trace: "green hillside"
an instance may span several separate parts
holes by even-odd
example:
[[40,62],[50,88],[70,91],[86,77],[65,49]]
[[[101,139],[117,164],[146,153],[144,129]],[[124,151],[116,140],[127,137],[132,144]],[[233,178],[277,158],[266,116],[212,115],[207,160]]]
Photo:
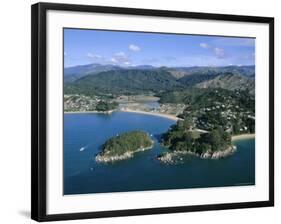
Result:
[[[161,94],[164,92],[168,92],[175,91],[180,92],[192,87],[201,88],[218,88],[230,90],[246,90],[253,95],[255,89],[254,66],[248,66],[208,67],[186,67],[170,68],[164,67],[158,68],[146,66],[131,67],[125,68],[111,66],[89,65],[79,67],[69,68],[65,76],[64,89],[65,94],[101,95],[107,96],[118,95],[130,95],[148,93]],[[108,70],[102,71],[102,69],[110,69]]]
[[219,88],[231,90],[249,90],[253,95],[255,88],[255,80],[253,79],[246,78],[245,76],[239,75],[235,75],[231,73],[227,73],[215,77],[215,78],[207,80],[204,81],[196,84],[195,86],[199,88]]
[[169,72],[161,70],[131,70],[124,70],[108,71],[93,75],[88,75],[69,84],[65,82],[65,89],[66,93],[70,93],[95,94],[101,93],[122,94],[133,94],[147,92],[158,92],[176,89],[185,87],[175,79]]

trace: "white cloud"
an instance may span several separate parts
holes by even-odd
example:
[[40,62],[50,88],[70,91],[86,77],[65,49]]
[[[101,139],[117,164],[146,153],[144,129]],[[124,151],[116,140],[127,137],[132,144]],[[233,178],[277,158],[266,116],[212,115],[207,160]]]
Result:
[[115,56],[124,58],[127,57],[125,53],[123,52],[119,52],[115,54]]
[[131,64],[129,57],[123,52],[117,52],[119,53],[114,54],[110,61],[115,64],[123,65],[127,65]]
[[200,47],[205,48],[209,48],[210,46],[206,43],[200,43]]
[[225,58],[226,56],[226,54],[223,48],[221,48],[215,47],[214,50],[214,52],[217,58]]
[[114,63],[117,63],[117,60],[115,58],[111,58],[111,60],[110,61]]
[[129,50],[134,51],[132,52],[137,52],[141,50],[139,46],[132,44],[129,45]]
[[87,53],[87,57],[88,57],[92,59],[101,59],[102,57],[102,56],[97,54],[93,54],[89,52]]
[[200,45],[199,43],[200,47],[207,49],[211,49],[214,53],[216,57],[216,58],[221,59],[226,58],[227,56],[224,49],[222,48],[217,47],[209,45],[210,44],[204,43],[200,43]]

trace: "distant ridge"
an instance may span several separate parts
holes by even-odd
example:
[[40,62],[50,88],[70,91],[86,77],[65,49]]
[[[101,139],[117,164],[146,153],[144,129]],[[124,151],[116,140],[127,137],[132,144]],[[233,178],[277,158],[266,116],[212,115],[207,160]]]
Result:
[[95,63],[90,64],[74,66],[64,68],[64,73],[65,81],[74,81],[80,78],[89,74],[97,73],[105,71],[116,70],[140,69],[145,70],[154,70],[158,69],[165,70],[171,73],[175,78],[179,79],[186,76],[190,75],[199,74],[205,74],[214,75],[220,73],[224,73],[228,72],[245,76],[252,78],[256,77],[255,76],[255,65],[239,66],[220,66],[222,67],[217,66],[213,67],[214,66],[202,66],[180,67],[167,67],[163,66],[161,67],[157,67],[150,65],[145,65],[129,66],[123,67],[111,64],[104,64],[106,65]]
[[89,65],[70,67],[65,69],[64,80],[65,92],[71,94],[80,93],[88,95],[97,94],[133,94],[147,92],[159,93],[165,91],[179,90],[191,87],[202,88],[221,88],[231,90],[239,89],[242,90],[249,90],[250,93],[254,93],[255,85],[255,66],[236,66],[214,67],[156,67],[148,65],[122,67],[114,65],[89,64]]
[[90,74],[81,78],[70,84],[66,86],[66,90],[73,89],[77,89],[83,93],[93,92],[112,93],[133,93],[150,92],[156,92],[175,89],[176,88],[183,88],[184,86],[173,77],[169,72],[160,70],[126,69],[120,70],[114,70],[101,72],[97,74]]
[[231,73],[227,73],[215,77],[214,79],[204,81],[195,85],[195,87],[202,88],[219,88],[231,90],[244,90],[248,89],[251,94],[254,94],[255,88],[255,81],[254,79],[250,79],[244,76],[240,75],[235,75]]
[[245,66],[224,66],[220,67],[218,66],[214,67],[210,66],[203,66],[183,67],[177,67],[167,68],[168,72],[169,70],[173,76],[177,78],[181,78],[186,76],[198,74],[202,75],[205,74],[211,75],[215,75],[219,73],[227,73],[227,72],[240,75],[246,76],[252,78],[256,77],[255,76],[255,66],[253,65],[249,65]]
[[111,64],[106,65],[96,64],[96,63],[94,64],[82,65],[64,68],[64,82],[72,82],[89,74],[96,74],[105,71],[114,70],[118,70],[123,69],[120,67],[115,65],[111,65]]

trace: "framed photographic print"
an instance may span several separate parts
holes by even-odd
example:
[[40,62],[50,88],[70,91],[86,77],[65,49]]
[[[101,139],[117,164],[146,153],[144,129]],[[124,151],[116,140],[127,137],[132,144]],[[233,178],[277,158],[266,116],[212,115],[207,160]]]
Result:
[[46,221],[151,214],[274,206],[274,22],[274,18],[141,9],[45,3],[39,3],[32,6],[32,218],[38,221]]

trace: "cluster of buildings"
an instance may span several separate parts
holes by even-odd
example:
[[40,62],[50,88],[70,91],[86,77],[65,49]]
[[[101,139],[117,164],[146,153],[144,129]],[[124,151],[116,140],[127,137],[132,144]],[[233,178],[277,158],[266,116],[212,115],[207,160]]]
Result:
[[166,103],[168,104],[161,104],[158,108],[154,108],[152,112],[168,114],[176,115],[176,116],[183,113],[184,110],[186,106],[185,104],[172,104]]
[[70,112],[77,111],[94,111],[98,102],[102,101],[101,100],[98,96],[92,96],[92,97],[81,95],[64,95],[64,111],[72,111]]
[[232,99],[228,99],[223,102],[215,101],[208,105],[196,110],[187,110],[187,113],[193,117],[194,127],[204,130],[210,130],[218,126],[222,127],[226,131],[230,133],[246,133],[251,131],[254,127],[255,119],[255,115],[254,108],[246,108],[245,106],[241,106],[237,100]]

